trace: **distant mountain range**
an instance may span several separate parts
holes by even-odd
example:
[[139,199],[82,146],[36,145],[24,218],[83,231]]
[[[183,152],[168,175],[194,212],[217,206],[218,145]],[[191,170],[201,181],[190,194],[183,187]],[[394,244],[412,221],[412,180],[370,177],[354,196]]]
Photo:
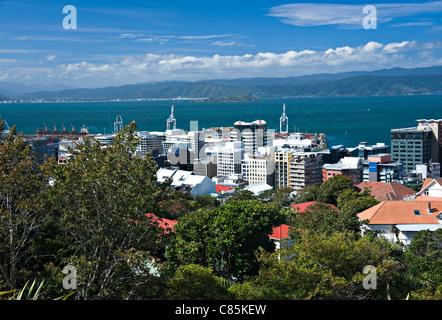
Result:
[[98,88],[80,88],[59,90],[55,87],[47,88],[43,90],[28,91],[31,87],[22,87],[21,92],[17,91],[5,90],[5,86],[0,81],[0,101],[6,98],[23,101],[30,100],[65,101],[122,100],[150,99],[193,98],[221,98],[242,97],[265,98],[300,97],[312,96],[316,97],[337,96],[377,96],[400,95],[442,94],[442,65],[433,67],[408,69],[400,68],[395,68],[372,71],[365,71],[345,72],[333,74],[320,74],[281,78],[264,77],[258,78],[244,78],[224,80],[220,79],[191,82],[181,81],[166,81]]

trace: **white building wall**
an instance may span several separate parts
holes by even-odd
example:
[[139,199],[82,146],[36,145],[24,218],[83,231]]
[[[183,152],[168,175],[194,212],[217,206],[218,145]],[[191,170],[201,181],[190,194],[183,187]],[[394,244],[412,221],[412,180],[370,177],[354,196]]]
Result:
[[442,186],[437,183],[435,183],[431,186],[429,186],[428,191],[428,196],[435,197],[441,197],[442,199]]

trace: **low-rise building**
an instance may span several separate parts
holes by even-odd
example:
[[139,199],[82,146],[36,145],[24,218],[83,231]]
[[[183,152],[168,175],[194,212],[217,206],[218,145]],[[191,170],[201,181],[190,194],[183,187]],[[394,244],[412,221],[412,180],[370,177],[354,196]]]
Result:
[[261,183],[251,184],[250,184],[244,188],[244,190],[252,192],[255,196],[259,195],[267,191],[273,190],[273,187],[264,182],[259,182]]
[[424,201],[383,201],[378,204],[358,214],[358,218],[362,221],[369,221],[362,228],[363,233],[369,230],[377,232],[386,239],[391,242],[401,242],[406,246],[410,244],[415,234],[420,231],[425,230],[433,231],[442,228],[442,201],[434,201],[430,202]]
[[363,181],[385,182],[400,181],[404,178],[404,166],[402,162],[395,161],[391,161],[391,154],[381,154],[369,156],[363,162]]
[[442,178],[437,178],[439,179],[425,179],[425,180],[420,190],[416,195],[417,196],[416,200],[438,200],[442,201]]
[[342,175],[346,176],[352,180],[354,185],[358,184],[362,181],[363,159],[358,157],[343,157],[338,163],[330,164],[324,164],[322,168],[322,181],[326,181],[336,175]]
[[174,188],[177,190],[188,192],[193,196],[210,194],[216,192],[216,187],[214,182],[206,176],[201,176],[196,174],[192,171],[188,171],[176,169],[161,168],[156,172],[157,179],[157,183],[161,184],[165,182],[169,179],[171,179],[171,183],[170,187]]
[[417,164],[416,166],[416,170],[413,172],[420,173],[423,180],[428,178],[433,179],[437,179],[441,177],[440,172],[441,172],[441,168],[440,163],[428,162],[430,163],[421,164]]

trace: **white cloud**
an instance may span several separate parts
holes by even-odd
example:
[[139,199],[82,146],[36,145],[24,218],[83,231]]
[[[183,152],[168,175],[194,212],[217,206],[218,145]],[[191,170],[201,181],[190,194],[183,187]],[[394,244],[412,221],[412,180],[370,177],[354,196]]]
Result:
[[384,52],[389,53],[395,53],[400,51],[404,51],[408,47],[413,46],[414,42],[404,41],[400,43],[390,43],[384,46],[385,47],[381,50]]
[[[304,27],[326,25],[339,25],[357,28],[363,28],[362,23],[367,14],[362,12],[365,5],[351,5],[319,3],[297,3],[295,4],[289,4],[281,5],[270,8],[269,16],[280,18],[282,22],[287,24]],[[400,18],[413,17],[427,13],[438,13],[442,12],[442,1],[433,1],[435,2],[417,3],[391,3],[375,4],[377,19],[378,23],[385,23]],[[394,26],[431,25],[432,21],[418,21],[413,21],[392,25]]]
[[223,41],[215,41],[211,43],[211,45],[220,46],[220,47],[233,46],[237,45],[238,43],[234,41],[229,42]]
[[441,46],[440,42],[430,43],[418,43],[414,41],[405,41],[384,44],[372,41],[356,47],[344,46],[322,50],[306,50],[296,51],[292,50],[280,53],[270,52],[260,52],[255,54],[198,56],[194,55],[158,54],[149,54],[120,57],[109,57],[104,62],[79,61],[44,69],[12,68],[0,71],[18,77],[31,74],[34,80],[38,79],[42,82],[56,82],[79,86],[97,86],[118,85],[148,81],[185,80],[191,81],[204,79],[269,76],[281,77],[286,76],[295,76],[326,72],[331,73],[360,70],[371,70],[395,67],[418,67],[435,65],[441,61],[440,50],[434,50],[432,55],[422,52],[434,49]]

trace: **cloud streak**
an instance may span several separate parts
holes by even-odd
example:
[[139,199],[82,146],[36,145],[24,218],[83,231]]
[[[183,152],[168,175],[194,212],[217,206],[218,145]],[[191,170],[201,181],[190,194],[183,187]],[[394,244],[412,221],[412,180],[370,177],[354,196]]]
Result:
[[[299,3],[295,4],[288,4],[272,7],[267,15],[273,17],[280,18],[282,23],[303,27],[330,25],[344,26],[356,28],[362,28],[362,20],[368,15],[363,12],[364,5],[323,4],[307,3]],[[442,1],[434,1],[436,2],[416,3],[393,3],[375,4],[378,23],[385,23],[402,18],[415,17],[422,14],[436,14],[442,12]],[[413,21],[398,24],[394,26],[423,25],[427,25],[433,22],[425,21]]]

